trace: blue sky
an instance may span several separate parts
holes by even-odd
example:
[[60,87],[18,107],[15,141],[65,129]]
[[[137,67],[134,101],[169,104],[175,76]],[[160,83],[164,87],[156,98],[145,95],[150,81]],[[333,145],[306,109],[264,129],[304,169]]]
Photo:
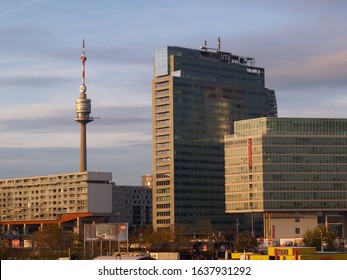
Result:
[[166,44],[198,49],[206,39],[210,46],[216,46],[217,37],[221,37],[222,50],[255,58],[257,66],[266,68],[266,86],[276,91],[280,117],[346,117],[347,99],[347,51],[346,20],[347,2],[342,0],[324,1],[281,1],[260,0],[170,1],[149,0],[145,1],[89,0],[1,0],[0,5],[0,93],[1,107],[0,132],[0,178],[34,176],[79,171],[79,124],[75,123],[75,101],[79,96],[79,88],[81,81],[81,63],[80,59],[82,39],[86,39],[86,74],[87,94],[92,100],[92,115],[101,119],[88,124],[88,170],[113,171],[113,180],[120,184],[140,184],[141,174],[151,173],[151,82],[153,75],[153,62],[155,49]]

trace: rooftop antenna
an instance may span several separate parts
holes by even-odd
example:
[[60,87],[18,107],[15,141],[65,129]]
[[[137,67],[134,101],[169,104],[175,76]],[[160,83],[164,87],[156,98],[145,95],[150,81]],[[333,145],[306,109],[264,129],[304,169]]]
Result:
[[200,49],[207,51],[209,49],[207,45],[207,40],[205,40],[204,45],[205,46],[201,46]]
[[209,50],[213,50],[219,52],[221,51],[221,46],[220,37],[218,37],[217,46],[217,48],[211,48],[207,46],[207,42],[205,39],[205,43],[204,46],[203,46],[199,48],[207,52]]
[[94,119],[90,116],[91,110],[91,100],[87,98],[85,82],[85,62],[87,58],[85,55],[85,42],[83,38],[81,59],[82,63],[82,80],[80,88],[80,97],[76,101],[76,116],[75,121],[80,123],[80,171],[83,172],[87,171],[87,155],[86,134],[86,127],[87,123],[92,122]]

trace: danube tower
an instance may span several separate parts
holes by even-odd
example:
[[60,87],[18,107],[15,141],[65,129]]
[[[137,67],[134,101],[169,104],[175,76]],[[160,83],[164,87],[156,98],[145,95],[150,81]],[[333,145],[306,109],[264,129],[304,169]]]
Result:
[[82,172],[87,171],[87,161],[86,130],[86,124],[94,120],[90,115],[91,111],[91,100],[87,98],[86,92],[85,79],[85,61],[86,61],[84,40],[83,39],[82,53],[81,57],[82,65],[82,82],[80,88],[80,97],[76,101],[76,116],[75,121],[80,123],[80,171]]

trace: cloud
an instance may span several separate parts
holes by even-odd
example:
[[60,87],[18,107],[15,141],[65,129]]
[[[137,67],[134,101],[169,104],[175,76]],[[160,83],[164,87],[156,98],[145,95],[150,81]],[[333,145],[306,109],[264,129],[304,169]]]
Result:
[[[19,147],[75,147],[79,145],[79,124],[74,122],[74,109],[71,105],[70,111],[62,105],[49,104],[36,104],[29,106],[26,104],[18,105],[15,110],[10,107],[4,108],[3,115],[5,117],[0,120],[0,132],[2,136],[0,142],[0,146]],[[101,118],[96,120],[87,126],[87,132],[88,146],[93,147],[118,146],[121,145],[132,145],[151,140],[151,106],[117,106],[110,105],[93,108],[101,114]]]
[[[79,148],[54,148],[50,147],[44,148],[39,148],[0,148],[0,179],[37,176],[77,172],[79,171]],[[93,171],[97,170],[107,172],[112,172],[114,181],[120,184],[141,185],[141,175],[151,173],[151,154],[150,149],[151,143],[148,142],[137,145],[116,147],[100,148],[88,148],[88,170]]]
[[345,77],[347,70],[347,51],[339,51],[337,52],[327,53],[323,55],[311,56],[290,61],[286,66],[276,67],[273,68],[269,71],[267,73],[276,84],[282,88],[293,88],[318,87],[323,85],[328,86],[328,85],[333,86],[340,85],[347,86],[347,82]]
[[30,6],[34,5],[42,0],[21,1],[20,0],[18,4],[18,0],[17,1],[15,0],[16,1],[11,1],[10,3],[11,6],[6,8],[2,11],[0,12],[0,16],[8,15],[14,13],[18,11],[26,8]]

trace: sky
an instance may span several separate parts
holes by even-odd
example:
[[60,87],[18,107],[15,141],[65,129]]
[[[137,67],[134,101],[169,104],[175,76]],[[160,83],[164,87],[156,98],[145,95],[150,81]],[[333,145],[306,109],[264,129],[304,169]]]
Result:
[[79,124],[75,122],[75,102],[79,95],[81,80],[81,55],[82,39],[86,41],[86,77],[87,95],[92,101],[92,115],[97,120],[87,125],[88,170],[112,172],[115,183],[126,185],[141,185],[141,175],[151,173],[151,87],[155,49],[164,46],[177,46],[198,49],[206,41],[210,47],[217,47],[217,38],[221,37],[221,50],[239,55],[255,57],[256,66],[265,68],[266,87],[276,90],[279,117],[306,117],[345,118],[347,105],[347,0],[276,0],[217,0],[211,1],[199,0],[137,0],[0,0],[0,9],[0,179],[75,172],[79,171]]

